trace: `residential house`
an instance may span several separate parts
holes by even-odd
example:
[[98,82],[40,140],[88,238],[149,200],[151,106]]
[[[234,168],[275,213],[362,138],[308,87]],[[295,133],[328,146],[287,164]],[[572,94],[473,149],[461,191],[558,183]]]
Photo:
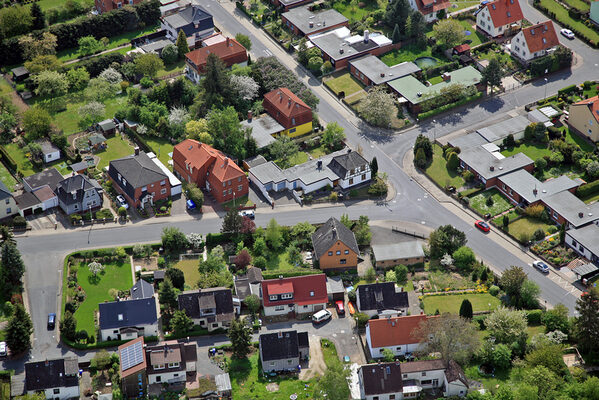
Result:
[[179,31],[183,31],[186,37],[189,48],[196,48],[196,43],[209,36],[214,33],[214,24],[212,15],[203,8],[196,4],[191,4],[180,8],[172,14],[160,17],[160,29],[166,31],[166,38],[174,42],[178,38]]
[[263,372],[266,373],[284,371],[297,371],[301,361],[306,360],[309,356],[309,341],[307,332],[298,332],[293,330],[291,331],[281,331],[274,333],[261,334],[259,338],[259,344],[260,358]]
[[590,262],[584,263],[581,259],[581,264],[572,269],[572,272],[576,275],[578,279],[582,281],[583,285],[587,285],[589,280],[595,277],[599,274],[599,267],[596,263]]
[[168,178],[170,186],[170,195],[173,197],[182,194],[182,183],[173,173],[169,168],[168,169],[152,151],[146,154],[156,165]]
[[[258,149],[262,149],[270,145],[276,141],[275,137],[283,132],[285,128],[269,115],[265,113],[257,117],[254,117],[252,111],[248,111],[248,119],[241,121],[241,125],[246,128],[250,128],[252,137],[254,138]],[[255,157],[261,157],[260,155]]]
[[335,218],[331,217],[312,234],[312,243],[314,251],[314,257],[318,264],[321,270],[335,270],[356,269],[358,264],[359,248],[353,232],[339,221]]
[[178,343],[177,341],[168,341],[161,344],[153,346],[149,346],[145,348],[147,368],[148,385],[159,384],[159,385],[186,382],[187,376],[196,372],[197,368],[197,348],[195,344]]
[[300,136],[309,133],[312,129],[312,124],[313,120],[312,109],[307,105],[297,96],[287,88],[281,87],[265,94],[264,99],[262,104],[266,112],[280,124],[285,128],[282,134],[292,137]]
[[0,220],[14,215],[18,213],[19,209],[16,201],[12,194],[11,190],[6,187],[5,184],[0,181]]
[[145,398],[147,394],[147,387],[148,383],[147,370],[148,361],[146,356],[144,340],[143,336],[122,344],[118,348],[118,352],[120,361],[119,365],[121,381],[121,388],[124,398]]
[[93,209],[98,209],[102,207],[103,201],[103,190],[101,186],[98,182],[84,175],[78,174],[69,177],[58,183],[55,192],[58,199],[58,204],[64,212],[68,215],[75,213],[89,212]]
[[307,4],[311,3],[315,0],[270,0],[275,6],[283,10],[284,11],[288,11],[293,8],[301,6]]
[[350,60],[367,55],[379,56],[394,49],[399,48],[400,44],[393,44],[392,41],[381,33],[370,33],[369,30],[365,30],[363,35],[352,35],[348,27],[343,26],[334,30],[323,32],[309,36],[310,42],[320,50],[324,61],[329,61],[336,72],[347,67]]
[[297,7],[281,14],[282,24],[286,26],[297,36],[305,36],[310,35],[344,26],[348,26],[348,19],[340,13],[334,9],[327,9],[314,12],[308,7]]
[[44,393],[46,399],[64,400],[78,398],[80,397],[78,371],[79,373],[78,357],[72,357],[55,359],[25,363],[25,389],[28,395],[33,395],[39,392]]
[[179,310],[183,310],[192,320],[195,324],[212,331],[218,329],[228,328],[235,315],[231,290],[221,287],[202,289],[182,292],[178,297]]
[[157,305],[155,297],[135,299],[121,301],[105,302],[99,304],[99,326],[101,341],[118,340],[126,340],[136,338],[140,336],[158,336],[158,326]]
[[23,178],[23,184],[25,192],[15,198],[21,216],[28,216],[34,213],[45,211],[58,206],[58,198],[55,192],[58,183],[64,179],[62,175],[53,167],[33,175]]
[[445,397],[457,396],[462,397],[467,394],[469,387],[469,382],[460,366],[453,360],[448,361],[436,359],[438,360],[430,360],[416,361],[404,363],[395,362],[363,365],[358,369],[358,379],[362,399],[369,400],[390,399],[401,400],[426,396],[427,392],[434,392],[433,397],[439,397],[438,390]]
[[199,83],[205,71],[207,60],[209,54],[214,54],[220,58],[227,67],[237,64],[243,66],[247,65],[248,57],[246,49],[235,39],[227,37],[225,41],[208,46],[198,48],[190,52],[185,55],[187,77],[195,83]]
[[131,287],[130,292],[131,298],[135,300],[139,299],[152,298],[154,295],[154,287],[149,283],[143,279],[140,279]]
[[38,173],[23,178],[23,183],[25,191],[34,192],[44,186],[48,186],[53,191],[54,191],[58,183],[65,178],[60,174],[56,168],[52,167]]
[[191,139],[187,139],[173,147],[173,167],[175,174],[188,183],[194,183],[199,187],[207,191],[220,203],[243,197],[248,194],[248,180],[246,175],[237,164],[223,153],[206,144]]
[[460,167],[464,170],[469,170],[474,174],[475,178],[484,184],[486,189],[497,185],[498,178],[509,173],[522,169],[531,172],[534,168],[534,161],[522,153],[518,153],[509,157],[505,157],[498,152],[491,153],[481,146],[463,149],[458,156],[460,161]]
[[384,350],[387,349],[393,352],[394,356],[405,356],[416,352],[420,349],[423,338],[418,333],[421,324],[434,317],[428,317],[424,314],[395,317],[389,317],[369,320],[366,326],[366,340],[371,358],[385,358]]
[[261,297],[260,289],[262,280],[263,280],[262,272],[259,268],[253,267],[249,267],[244,275],[235,276],[234,278],[235,294],[238,299],[242,301],[250,295],[255,295]]
[[150,205],[159,200],[166,199],[171,195],[171,187],[168,177],[152,160],[145,152],[141,152],[136,147],[134,155],[111,161],[109,165],[108,175],[113,184],[113,186],[118,193],[124,196],[128,203],[132,206],[142,208],[149,204]]
[[127,5],[132,5],[141,3],[144,0],[95,0],[95,8],[97,12],[101,14],[110,11],[121,8]]
[[357,59],[353,59],[349,61],[350,72],[354,77],[360,81],[366,86],[374,86],[384,84],[392,80],[422,71],[414,62],[405,62],[397,64],[393,66],[388,66],[377,57],[372,55],[367,55]]
[[504,35],[509,35],[520,28],[521,22],[524,18],[519,4],[519,0],[496,0],[485,3],[483,2],[481,6],[476,12],[476,27],[488,35],[494,38]]
[[[34,214],[34,213],[39,213],[43,211],[42,206],[42,201],[32,192],[24,192],[21,194],[14,197],[18,211],[21,216],[26,217]],[[10,211],[12,212],[12,207]]]
[[589,18],[594,24],[599,25],[599,0],[592,0],[590,3],[590,9]]
[[558,46],[560,43],[553,24],[551,20],[528,27],[524,28],[512,39],[510,51],[515,56],[525,62],[529,62],[533,59],[547,55],[550,50]]
[[292,316],[310,314],[325,309],[328,300],[325,274],[319,274],[315,275],[311,275],[265,280],[261,281],[262,302],[265,316],[286,315]]
[[447,14],[447,9],[451,7],[451,4],[449,0],[410,0],[409,2],[412,9],[421,13],[427,23],[431,23],[441,18],[438,17],[444,18]]
[[290,190],[298,202],[301,202],[298,191],[302,191],[304,195],[319,190],[328,186],[345,190],[349,189],[357,185],[365,183],[371,180],[371,175],[369,162],[356,152],[352,152],[348,149],[338,151],[304,163],[282,170],[272,161],[259,164],[249,169],[249,179],[272,205],[274,201],[268,193],[272,191],[277,192]]
[[579,228],[593,222],[599,221],[599,203],[593,203],[588,205],[581,200],[569,191],[565,190],[543,198],[542,202],[552,220],[561,225],[566,224],[566,229],[575,228]]
[[442,74],[443,81],[433,85],[427,86],[411,75],[405,76],[391,81],[387,83],[389,87],[395,91],[398,96],[403,97],[409,110],[414,114],[419,114],[421,111],[421,104],[426,101],[443,96],[443,90],[449,86],[455,84],[459,84],[466,88],[474,88],[478,91],[485,91],[486,87],[483,81],[480,72],[471,66],[467,66],[460,69]]
[[386,282],[382,283],[378,283],[359,285],[356,290],[357,304],[358,312],[366,314],[371,318],[377,315],[380,317],[387,316],[391,316],[406,315],[409,306],[408,295],[401,287],[398,292],[394,282]]
[[520,169],[499,177],[496,186],[514,205],[518,205],[527,206],[533,204],[537,204],[552,195],[564,191],[575,193],[577,188],[584,182],[579,179],[574,180],[564,175],[541,182],[526,170]]
[[422,243],[417,240],[412,240],[408,241],[389,244],[371,245],[374,262],[374,266],[377,268],[387,268],[399,265],[411,265],[420,263],[424,263],[425,256]]
[[[583,100],[573,104],[569,108],[568,126],[583,137],[595,142],[599,141],[599,96],[595,96],[588,99]],[[599,10],[599,2],[597,7]]]
[[37,143],[40,145],[42,151],[44,163],[49,163],[60,159],[61,155],[60,149],[48,140],[42,140]]
[[510,135],[516,140],[523,138],[525,129],[531,122],[527,117],[519,115],[479,129],[473,132],[452,138],[447,143],[453,147],[458,147],[464,149],[483,145],[489,152],[500,152],[499,144],[500,146],[504,139]]

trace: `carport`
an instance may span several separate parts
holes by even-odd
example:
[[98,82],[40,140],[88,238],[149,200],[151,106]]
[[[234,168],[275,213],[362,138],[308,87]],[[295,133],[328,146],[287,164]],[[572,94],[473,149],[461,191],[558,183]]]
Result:
[[590,279],[599,274],[599,267],[593,263],[587,263],[577,267],[572,270],[583,283]]

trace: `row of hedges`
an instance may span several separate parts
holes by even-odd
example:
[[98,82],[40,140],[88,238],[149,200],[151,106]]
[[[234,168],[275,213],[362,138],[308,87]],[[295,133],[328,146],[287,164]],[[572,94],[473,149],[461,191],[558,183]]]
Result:
[[594,48],[599,48],[599,43],[598,43],[584,35],[581,31],[570,25],[567,20],[557,18],[556,14],[545,7],[541,5],[539,0],[534,0],[533,4],[536,8],[551,19],[558,21],[563,28],[569,29],[580,39],[589,45]]
[[[112,347],[116,347],[128,342],[130,340],[119,340],[103,341],[97,342],[93,344],[87,344],[77,343],[69,340],[62,335],[61,336],[61,341],[66,345],[72,348],[80,350],[85,350],[100,349]],[[158,336],[147,336],[143,338],[145,343],[149,343],[158,342]]]
[[210,332],[204,328],[199,328],[193,327],[195,328],[185,334],[175,334],[165,335],[165,340],[174,340],[188,337],[203,336],[208,335],[225,334],[226,330],[222,328],[219,328]]
[[433,77],[441,74],[442,73],[455,70],[459,68],[459,62],[457,61],[453,61],[446,64],[444,64],[437,66],[425,69],[426,76],[431,77]]
[[580,186],[577,190],[576,195],[580,198],[586,198],[596,194],[599,193],[599,180]]
[[435,109],[422,113],[418,114],[418,119],[421,120],[428,118],[449,110],[455,107],[460,106],[472,101],[480,98],[484,94],[481,92],[477,92],[475,95],[467,97],[459,101],[439,107]]
[[146,141],[136,132],[134,130],[128,129],[127,128],[126,132],[129,137],[139,146],[141,150],[147,153],[152,152],[153,152],[152,148],[148,145]]
[[299,269],[281,271],[279,270],[270,270],[262,271],[263,279],[276,279],[282,276],[286,278],[300,276],[304,275],[319,274],[323,273],[323,270],[309,269],[305,269],[297,268]]
[[71,69],[78,68],[82,67],[86,69],[92,78],[96,77],[113,63],[122,64],[124,61],[125,56],[117,52],[115,52],[85,59],[75,63],[70,64],[64,68],[65,72]]
[[4,146],[0,146],[0,156],[4,163],[6,167],[14,173],[18,170],[18,165],[14,159],[12,157],[6,150]]

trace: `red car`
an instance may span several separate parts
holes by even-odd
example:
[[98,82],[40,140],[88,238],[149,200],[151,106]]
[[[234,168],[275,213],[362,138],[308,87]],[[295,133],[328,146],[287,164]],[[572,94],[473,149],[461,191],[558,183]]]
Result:
[[336,308],[336,312],[337,310],[338,315],[343,315],[345,314],[344,303],[343,301],[337,301],[335,302]]
[[490,230],[490,226],[485,222],[481,220],[477,220],[474,225],[475,225],[475,227],[484,232],[489,232]]

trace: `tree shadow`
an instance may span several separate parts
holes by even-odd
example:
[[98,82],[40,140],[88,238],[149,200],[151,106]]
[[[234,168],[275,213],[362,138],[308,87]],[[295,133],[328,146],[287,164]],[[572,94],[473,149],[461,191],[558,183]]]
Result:
[[247,358],[239,359],[232,357],[229,362],[228,369],[231,374],[234,375],[236,380],[241,381],[245,381],[249,375],[252,370],[252,366],[251,361]]

